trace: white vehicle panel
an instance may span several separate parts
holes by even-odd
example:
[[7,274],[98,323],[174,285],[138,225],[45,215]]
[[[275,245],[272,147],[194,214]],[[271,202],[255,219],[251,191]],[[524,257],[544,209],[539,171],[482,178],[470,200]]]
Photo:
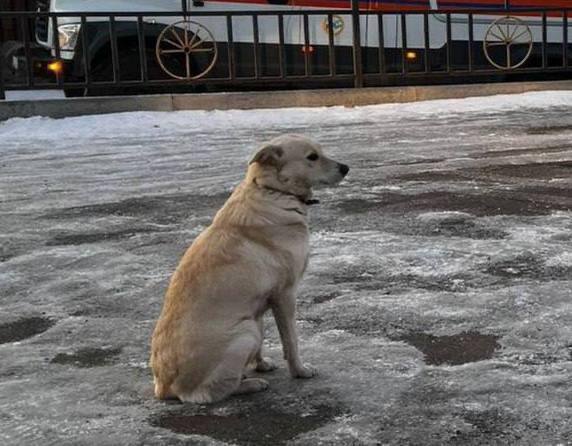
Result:
[[[52,0],[51,12],[81,11],[86,13],[107,11],[112,12],[181,12],[181,0]],[[305,7],[222,2],[205,0],[204,6],[193,6],[192,1],[187,1],[191,20],[201,24],[207,28],[218,42],[228,42],[226,17],[205,17],[202,13],[254,10],[293,10],[310,9]],[[386,13],[383,17],[384,48],[402,48],[401,15]],[[406,18],[407,31],[406,35],[407,49],[421,49],[425,47],[424,36],[423,14],[409,14]],[[378,47],[380,42],[377,15],[363,11],[360,20],[362,46],[367,47]],[[352,17],[350,11],[341,8],[335,16],[337,27],[334,37],[334,44],[338,46],[351,46],[353,41],[352,36]],[[305,45],[303,15],[286,15],[284,19],[284,42],[288,44]],[[446,43],[446,15],[438,13],[429,15],[429,47],[433,49],[442,48]],[[308,17],[309,45],[328,45],[327,14]],[[248,16],[236,16],[232,18],[233,32],[233,41],[239,43],[252,43],[254,39],[253,18]],[[279,44],[277,16],[265,16],[258,19],[259,37],[260,43]],[[451,24],[452,39],[456,41],[468,41],[468,14],[453,14]],[[489,26],[499,15],[475,14],[474,19],[474,39],[477,43],[483,40]],[[549,17],[547,31],[547,43],[561,42],[563,37],[562,19]],[[538,17],[521,17],[530,28],[535,42],[542,42],[542,20]],[[164,17],[144,17],[145,22],[169,24],[182,20],[182,16]],[[58,19],[58,24],[80,23],[79,17],[63,17]],[[41,42],[53,50],[53,30],[50,22],[48,30],[48,42]],[[73,51],[62,51],[63,59],[73,59]],[[87,21],[108,21],[106,17],[89,17]],[[136,21],[135,17],[118,17],[116,21]],[[439,3],[435,0],[430,0],[431,8],[437,8]],[[568,35],[572,35],[571,28]]]

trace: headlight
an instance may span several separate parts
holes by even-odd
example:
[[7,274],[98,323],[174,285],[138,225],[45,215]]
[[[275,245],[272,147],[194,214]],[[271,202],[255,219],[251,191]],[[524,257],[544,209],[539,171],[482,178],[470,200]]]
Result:
[[81,26],[80,24],[66,24],[58,27],[59,35],[59,45],[61,50],[74,50],[77,43]]

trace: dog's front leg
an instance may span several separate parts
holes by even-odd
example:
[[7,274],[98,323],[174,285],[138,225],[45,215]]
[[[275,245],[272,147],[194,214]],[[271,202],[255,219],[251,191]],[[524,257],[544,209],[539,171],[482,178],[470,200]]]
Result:
[[283,346],[284,356],[287,361],[291,375],[295,378],[311,378],[317,374],[317,370],[312,367],[303,365],[298,353],[298,341],[296,327],[296,302],[294,290],[291,290],[273,299],[270,305],[275,318]]
[[261,343],[259,348],[255,356],[255,369],[257,372],[264,373],[272,371],[277,368],[275,364],[268,358],[262,357],[262,342],[264,338],[264,327],[263,316],[261,316],[257,319],[257,323],[260,333]]

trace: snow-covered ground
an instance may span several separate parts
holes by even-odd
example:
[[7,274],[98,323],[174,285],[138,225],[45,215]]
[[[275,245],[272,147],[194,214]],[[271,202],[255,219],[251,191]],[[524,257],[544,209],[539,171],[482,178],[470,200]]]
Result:
[[[48,118],[12,119],[0,125],[0,445],[135,444],[372,445],[572,444],[572,92],[550,92],[498,97],[353,108],[207,112],[135,113],[53,120]],[[282,367],[268,377],[272,387],[265,394],[236,398],[211,406],[167,404],[153,400],[148,359],[149,340],[168,279],[185,248],[207,224],[243,174],[248,157],[261,142],[284,132],[304,133],[322,142],[330,154],[353,168],[342,186],[316,192],[322,203],[311,209],[312,257],[299,298],[299,322],[303,358],[320,369],[319,377],[306,381],[289,380],[274,323],[268,319],[266,350]]]

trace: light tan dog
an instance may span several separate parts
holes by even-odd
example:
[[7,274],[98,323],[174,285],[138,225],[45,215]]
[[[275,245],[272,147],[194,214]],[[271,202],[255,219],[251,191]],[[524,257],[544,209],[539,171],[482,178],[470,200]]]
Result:
[[156,398],[178,398],[183,401],[200,403],[218,401],[232,394],[256,392],[267,389],[268,383],[264,379],[244,378],[245,367],[253,363],[260,372],[273,370],[274,366],[260,354],[263,336],[262,316],[270,308],[276,321],[291,375],[296,378],[310,378],[316,374],[315,369],[304,365],[299,357],[295,318],[295,292],[308,262],[308,244],[307,205],[311,203],[312,187],[322,184],[333,185],[341,181],[349,170],[348,166],[336,162],[324,156],[320,147],[309,139],[296,135],[286,135],[274,139],[262,147],[250,162],[246,178],[236,189],[214,219],[212,225],[200,234],[185,254],[172,277],[152,340],[151,365],[154,375]]

